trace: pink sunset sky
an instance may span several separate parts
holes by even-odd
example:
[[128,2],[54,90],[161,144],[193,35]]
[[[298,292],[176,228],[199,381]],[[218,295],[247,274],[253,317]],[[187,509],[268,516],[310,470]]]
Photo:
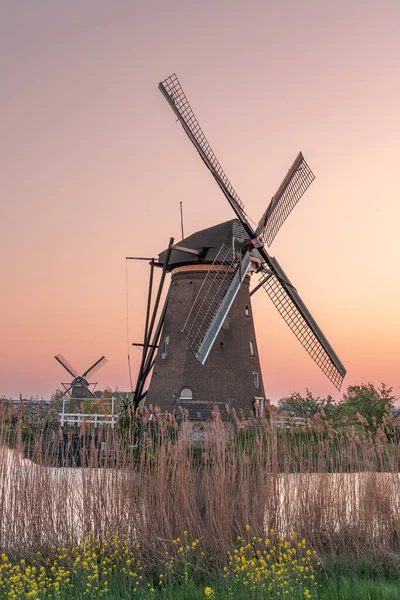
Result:
[[[179,202],[183,201],[186,235],[235,216],[183,132],[157,87],[160,81],[175,71],[214,150],[252,219],[256,222],[300,149],[317,178],[281,229],[271,248],[349,372],[343,386],[364,382],[388,383],[399,396],[400,328],[400,177],[400,2],[396,0],[326,0],[124,1],[82,0],[18,2],[4,0],[0,5],[1,124],[1,247],[0,394],[49,397],[65,377],[53,356],[61,351],[82,372],[104,353],[109,361],[97,375],[99,387],[129,389],[126,330],[125,257],[129,255],[156,256],[167,244],[171,235],[180,240]],[[294,391],[341,397],[301,347],[262,290],[252,297],[266,395],[274,401]],[[147,288],[148,264],[128,263],[130,341],[142,341]],[[132,377],[136,375],[141,352],[131,348]]]

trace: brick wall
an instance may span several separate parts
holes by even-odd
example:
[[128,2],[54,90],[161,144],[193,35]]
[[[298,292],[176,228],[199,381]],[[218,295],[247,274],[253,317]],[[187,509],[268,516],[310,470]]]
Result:
[[[246,277],[231,308],[224,324],[204,365],[200,364],[195,358],[181,330],[207,271],[196,271],[195,266],[193,271],[172,273],[169,301],[158,353],[150,384],[147,403],[171,411],[178,407],[180,394],[183,388],[190,388],[193,393],[193,400],[204,402],[226,402],[238,410],[242,409],[246,414],[253,409],[254,397],[265,397],[253,320],[249,291],[249,277]],[[254,388],[254,372],[259,374],[259,389]],[[168,348],[165,355],[163,345],[167,335],[169,339]],[[251,355],[250,340],[254,342],[255,356]],[[245,306],[249,306],[250,314],[246,315]]]

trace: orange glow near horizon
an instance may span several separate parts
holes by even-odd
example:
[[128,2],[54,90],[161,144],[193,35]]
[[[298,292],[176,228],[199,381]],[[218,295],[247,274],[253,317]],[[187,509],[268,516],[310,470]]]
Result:
[[[329,3],[311,0],[302,3],[225,0],[215,3],[98,1],[22,5],[6,0],[0,9],[0,40],[3,81],[1,123],[3,144],[0,150],[2,167],[1,236],[2,273],[0,359],[0,396],[49,396],[64,379],[64,371],[52,357],[60,351],[82,372],[104,353],[109,362],[96,375],[99,387],[129,389],[126,334],[125,257],[131,255],[155,256],[167,246],[170,236],[180,239],[179,201],[183,202],[186,235],[234,217],[232,211],[183,132],[156,86],[175,70],[210,143],[250,215],[256,222],[300,149],[317,178],[283,226],[271,248],[348,371],[344,386],[366,382],[389,384],[399,396],[400,323],[399,314],[400,280],[400,186],[398,174],[400,115],[397,102],[400,95],[400,5],[396,0]],[[340,396],[293,336],[261,289],[252,299],[266,394],[275,402],[294,391]],[[129,263],[129,341],[141,341],[149,273],[146,263]],[[132,376],[136,375],[141,352],[131,347]]]

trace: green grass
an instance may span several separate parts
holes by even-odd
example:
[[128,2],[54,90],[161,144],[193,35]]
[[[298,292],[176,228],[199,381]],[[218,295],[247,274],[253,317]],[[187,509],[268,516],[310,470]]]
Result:
[[[339,577],[336,579],[324,580],[321,588],[317,595],[311,595],[316,600],[400,600],[400,581],[376,580],[377,579],[357,577],[355,578],[347,577]],[[156,591],[150,596],[156,600],[206,600],[206,596],[204,592],[204,586],[192,585],[186,586],[172,586],[168,589],[163,591]],[[210,584],[215,592],[215,600],[225,600],[232,597],[227,594],[226,588]],[[108,600],[130,600],[133,598],[127,591],[126,595],[109,595],[102,597]],[[293,593],[293,595],[286,595],[285,597],[291,600],[304,600],[304,595],[301,593]],[[236,600],[249,600],[249,595],[244,591],[240,595],[236,593],[233,597]],[[260,600],[272,598],[277,599],[277,596],[259,595]]]
[[[161,590],[154,586],[154,592],[144,586],[135,593],[116,577],[111,581],[110,590],[100,597],[104,600],[207,600],[204,587],[211,587],[215,593],[208,600],[277,600],[284,597],[290,600],[304,600],[304,593],[299,590],[295,590],[284,596],[261,594],[252,594],[245,588],[235,591],[233,595],[229,593],[225,582],[216,581],[206,576],[203,584],[190,581],[180,584],[172,582]],[[375,577],[370,575],[340,575],[340,573],[321,573],[318,578],[320,585],[318,591],[313,591],[311,597],[315,600],[400,600],[400,573],[395,571],[384,576]],[[98,596],[94,594],[85,594],[75,589],[71,589],[55,596],[47,596],[51,600],[97,600]],[[0,600],[7,600],[11,597],[0,593]]]
[[318,595],[318,600],[400,600],[400,580],[399,557],[394,555],[385,559],[373,555],[355,558],[343,555],[339,557],[328,557],[325,561],[324,572],[317,578],[322,586]]
[[[316,600],[400,600],[400,582],[358,577],[354,578],[348,577],[338,577],[337,579],[324,581],[319,592],[311,596]],[[131,591],[120,589],[115,589],[101,597],[105,600],[141,600],[153,598],[155,600],[206,600],[203,586],[189,584],[184,586],[170,586],[162,591],[157,590],[153,593],[145,592],[133,596]],[[244,591],[229,597],[226,588],[210,583],[215,593],[215,600],[248,600],[255,598]],[[67,595],[63,595],[63,600],[84,600],[88,596],[78,595],[72,591]],[[294,592],[283,597],[291,600],[304,600],[304,594]],[[278,600],[278,596],[259,595],[257,600],[271,599]]]
[[[356,558],[348,555],[326,556],[322,565],[313,558],[309,564],[317,585],[303,571],[300,578],[276,573],[273,593],[262,592],[259,582],[254,589],[242,582],[256,573],[251,570],[251,555],[238,551],[236,564],[243,565],[239,558],[247,556],[246,570],[233,571],[240,576],[224,580],[222,567],[209,569],[206,565],[196,564],[195,554],[186,556],[182,564],[169,558],[171,570],[164,576],[160,574],[160,565],[144,569],[135,553],[130,550],[124,541],[119,540],[107,542],[108,546],[104,548],[92,537],[82,546],[78,546],[69,551],[65,548],[61,549],[53,563],[47,562],[47,577],[40,583],[40,573],[38,569],[34,570],[23,560],[13,566],[3,554],[0,558],[0,600],[210,600],[303,600],[310,598],[317,600],[400,600],[400,580],[399,557],[394,553],[383,558],[372,554]],[[70,561],[75,557],[75,567],[68,573],[62,565],[65,560]],[[131,578],[130,568],[136,571]],[[60,581],[60,586],[54,585],[54,581]],[[286,565],[290,571],[290,561]]]
[[400,596],[400,580],[396,581],[358,577],[353,578],[347,577],[339,577],[335,580],[329,579],[323,582],[321,591],[318,595],[318,599],[323,600],[399,600]]

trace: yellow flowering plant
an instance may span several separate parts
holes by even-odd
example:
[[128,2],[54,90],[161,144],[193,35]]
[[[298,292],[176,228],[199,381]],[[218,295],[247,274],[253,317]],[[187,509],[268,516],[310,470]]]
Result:
[[0,599],[15,600],[40,600],[44,599],[61,600],[75,596],[89,600],[98,600],[107,595],[110,590],[112,581],[117,581],[119,590],[125,591],[143,598],[144,581],[141,555],[139,545],[129,547],[127,541],[114,535],[100,541],[93,534],[75,546],[69,544],[58,549],[53,560],[42,561],[40,555],[36,557],[35,564],[27,565],[25,559],[13,564],[4,553],[0,558]]
[[18,562],[11,562],[5,554],[0,555],[0,600],[113,600],[117,597],[143,600],[161,596],[166,599],[184,599],[200,588],[205,600],[214,600],[230,598],[252,600],[268,598],[312,598],[316,589],[315,575],[317,563],[316,553],[308,548],[305,539],[298,539],[294,532],[287,538],[270,529],[269,536],[255,536],[248,525],[243,535],[238,537],[236,547],[227,553],[227,561],[224,567],[203,550],[199,539],[192,539],[186,529],[181,536],[165,543],[165,558],[156,565],[143,558],[140,546],[117,536],[106,535],[105,539],[99,540],[92,534],[74,546],[71,542],[59,548],[52,559],[44,559],[40,554],[29,564],[23,559]]
[[267,598],[291,598],[299,593],[306,598],[312,598],[312,593],[317,587],[315,576],[317,563],[316,553],[308,548],[305,539],[298,539],[296,533],[292,532],[291,537],[279,536],[274,530],[270,530],[269,535],[265,537],[253,535],[250,527],[246,526],[246,534],[238,537],[238,547],[228,554],[228,564],[224,569],[224,576],[228,583],[229,592],[231,597],[237,598],[241,596],[241,592],[245,591],[246,599]]

